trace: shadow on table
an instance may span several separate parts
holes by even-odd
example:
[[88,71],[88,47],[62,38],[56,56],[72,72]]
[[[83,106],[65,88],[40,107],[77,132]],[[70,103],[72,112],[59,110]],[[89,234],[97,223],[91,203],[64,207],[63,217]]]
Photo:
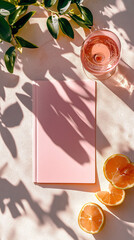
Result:
[[[105,217],[105,224],[103,228],[98,234],[94,235],[94,239],[97,240],[101,240],[106,239],[111,240],[119,238],[123,240],[130,239],[128,240],[132,240],[134,238],[133,231],[133,226],[130,225],[129,220],[125,222],[122,218],[119,218],[111,212],[104,211]],[[130,216],[132,215],[132,211],[129,207],[129,211],[127,206],[127,215]],[[118,212],[121,212],[120,208],[119,210],[118,208]]]
[[[64,56],[73,51],[73,55],[77,54],[74,50],[74,45],[80,47],[83,41],[83,37],[75,30],[75,39],[71,40],[66,37],[63,42],[63,35],[59,37],[58,41],[56,42],[52,38],[48,31],[43,32],[38,24],[32,24],[28,23],[27,29],[31,29],[32,26],[32,31],[27,31],[27,33],[21,32],[25,35],[28,34],[28,39],[29,37],[33,38],[33,43],[36,39],[36,35],[40,36],[39,49],[31,50],[24,50],[24,54],[18,56],[18,60],[23,67],[23,71],[30,80],[35,80],[45,79],[46,72],[49,72],[50,76],[57,80],[63,80],[67,78],[72,78],[75,80],[80,80],[80,78],[76,72],[76,63],[69,59]],[[131,47],[134,43],[133,39],[132,32],[127,22],[124,17],[132,14],[132,9],[130,3],[125,1],[120,4],[112,0],[110,3],[104,1],[100,3],[100,1],[96,1],[93,6],[89,7],[93,13],[96,17],[95,22],[97,25],[98,19],[102,18],[101,24],[99,20],[98,27],[110,27],[111,22],[117,31],[122,28],[127,35],[129,40],[125,39],[131,49]],[[27,108],[31,111],[32,109],[32,96],[31,91],[32,85],[29,83],[25,83],[22,87],[24,94],[16,92],[16,94],[20,102]],[[13,157],[17,157],[17,151],[16,144],[9,131],[9,129],[2,126],[2,132],[4,129],[3,139]],[[101,131],[98,126],[96,126],[99,137],[102,140],[97,143],[96,149],[101,153],[103,149],[110,145],[109,141],[106,138]],[[119,91],[120,87],[113,85],[109,87],[125,101],[126,101],[126,96],[121,95]],[[1,84],[2,88],[10,86],[10,81],[6,86],[5,84],[7,72],[3,76],[3,80]],[[128,100],[128,105],[132,107],[132,95]],[[5,93],[2,89],[1,95],[4,100],[5,98]],[[16,76],[12,87],[17,86]],[[122,93],[124,90],[124,95],[126,94],[126,90],[122,89]],[[121,68],[125,68],[123,71],[127,68],[121,65]],[[105,10],[107,9],[107,15],[105,11]],[[76,26],[74,22],[74,26],[77,28]],[[54,60],[56,55],[56,61]],[[17,63],[15,67],[18,67]],[[10,120],[11,115],[8,119]],[[44,18],[44,13],[42,15]],[[128,75],[127,79],[130,77]],[[10,141],[7,139],[12,139]],[[4,49],[2,45],[3,51]],[[131,89],[131,87],[128,88]],[[21,114],[18,115],[21,116]]]
[[134,162],[134,156],[133,158],[134,154],[134,150],[133,149],[129,149],[127,150],[122,152],[122,154],[127,155],[131,161],[132,162]]
[[[12,185],[9,181],[3,178],[0,178],[0,208],[2,213],[4,214],[6,210],[6,208],[8,208],[13,218],[17,218],[21,216],[27,215],[27,213],[25,207],[23,203],[24,200],[28,203],[30,208],[31,208],[35,215],[38,220],[40,226],[45,224],[47,220],[47,223],[52,222],[57,226],[55,227],[63,229],[66,233],[72,237],[72,239],[78,240],[77,234],[76,234],[74,230],[63,221],[58,215],[59,212],[64,212],[69,203],[68,202],[68,196],[66,192],[64,191],[59,195],[54,195],[53,198],[50,208],[48,211],[44,211],[40,206],[38,202],[34,200],[33,199],[25,186],[21,180],[17,185]],[[73,217],[73,213],[72,211],[72,215]],[[15,234],[15,232],[12,233]]]
[[[51,36],[48,31],[42,32],[38,24],[34,24],[34,32],[31,34],[39,33],[40,39],[44,38],[48,38],[49,44],[45,44],[41,43],[40,49],[34,50],[24,50],[24,59],[22,56],[18,57],[18,61],[23,63],[23,71],[31,80],[35,80],[37,74],[37,81],[40,72],[40,78],[44,79],[46,72],[48,71],[54,79],[63,80],[67,77],[75,79],[80,80],[79,76],[74,71],[76,67],[71,61],[66,59],[62,54],[73,52],[73,47],[70,43],[70,39],[65,39],[63,44],[61,40],[56,44]],[[0,129],[2,134],[2,137],[6,145],[14,158],[18,157],[17,156],[17,149],[15,141],[6,124],[2,120],[2,125],[0,125]],[[18,98],[28,109],[32,111],[32,97],[31,92],[27,92],[30,90],[30,84],[27,83],[26,82],[22,88],[26,94],[16,93]],[[14,122],[20,114],[17,112],[18,108],[21,112],[21,108],[18,102],[18,107],[16,110],[16,115],[13,113],[8,115],[8,123],[10,120],[13,124],[12,120],[14,115]],[[5,97],[4,85],[6,80],[1,81],[1,96],[4,101]],[[2,72],[2,76],[6,79],[10,74]],[[64,102],[57,93],[57,98],[59,98],[59,104]],[[71,125],[66,121],[67,130],[71,129]],[[55,135],[54,137],[54,132],[49,133],[54,141]],[[78,44],[82,38],[79,34],[79,41],[75,41],[75,44]],[[63,107],[69,108],[69,104],[65,103]],[[78,143],[78,149],[83,148]],[[56,116],[53,111],[53,115],[56,121]],[[74,132],[75,139],[78,134]],[[28,22],[28,28],[31,28],[31,26]],[[62,115],[59,119],[65,119]],[[67,114],[71,113],[71,107],[69,111]],[[17,126],[15,122],[13,126]],[[29,60],[29,53],[30,55],[30,63]],[[55,62],[55,55],[56,57],[56,65]],[[15,75],[14,77],[14,83],[15,81]],[[53,87],[53,93],[55,90]],[[65,111],[65,108],[61,112]],[[3,49],[5,47],[2,45]],[[76,140],[76,145],[78,142]],[[57,139],[56,141],[58,141],[58,137]],[[14,85],[11,86],[14,87]],[[60,122],[63,123],[63,121]],[[17,86],[17,81],[16,84]],[[69,88],[68,91],[69,93]],[[82,100],[81,103],[82,105]]]
[[[17,158],[17,148],[16,143],[14,137],[11,132],[10,129],[15,128],[13,127],[19,126],[23,118],[23,113],[21,108],[18,102],[14,102],[16,103],[11,104],[2,112],[0,108],[0,130],[1,136],[4,142],[7,147],[13,158]],[[15,88],[18,84],[19,80],[19,76],[8,73],[3,71],[1,71],[0,74],[0,98],[4,101],[6,101],[6,88],[11,88],[9,89]]]
[[3,101],[6,101],[6,93],[5,89],[7,88],[11,88],[11,89],[16,87],[18,85],[19,81],[19,76],[16,76],[18,75],[8,73],[1,70],[1,65],[0,68],[0,99],[1,97]]
[[[134,44],[134,35],[131,27],[134,23],[134,21],[132,21],[133,17],[132,1],[124,1],[126,0],[118,1],[113,0],[111,1],[102,1],[104,2],[96,1],[94,2],[93,7],[91,4],[91,10],[96,17],[95,17],[94,21],[97,28],[109,28],[117,33],[122,43],[123,47],[122,51],[123,55],[123,59],[124,59],[124,55],[127,62],[120,61],[119,65],[118,74],[109,80],[104,81],[103,83],[121,99],[133,110],[134,110],[134,77],[133,79],[134,71],[132,67],[134,62],[133,60],[134,58],[133,50]],[[100,20],[101,17],[101,22]],[[126,57],[129,56],[131,57]]]
[[[38,85],[34,85],[34,91],[37,93],[34,97],[34,101],[36,101],[37,94],[39,97],[38,110],[34,111],[34,113],[38,119],[44,131],[54,144],[60,148],[69,156],[71,157],[71,161],[75,161],[82,165],[87,162],[90,163],[92,155],[90,146],[88,149],[88,151],[83,147],[82,142],[84,142],[84,145],[89,144],[93,147],[95,147],[95,118],[88,106],[86,105],[87,101],[89,105],[95,101],[95,97],[91,93],[89,90],[90,85],[88,88],[86,82],[78,81],[72,82],[73,90],[71,85],[64,81],[53,82],[49,81],[39,81]],[[44,142],[44,144],[48,144],[48,142]],[[53,144],[52,146],[52,153],[53,151]]]
[[[12,184],[7,180],[3,178],[0,178],[0,193],[1,191],[0,198],[0,208],[2,213],[4,214],[5,211],[7,207],[8,207],[13,218],[16,218],[22,215],[22,213],[21,212],[23,211],[23,214],[26,214],[25,208],[23,204],[23,200],[26,200],[29,204],[31,208],[34,212],[40,223],[43,224],[43,212],[39,206],[37,202],[33,201],[27,189],[21,180],[20,182],[19,182],[17,186],[16,186]],[[20,211],[20,207],[21,209],[22,211]]]
[[[32,38],[36,44],[36,40],[37,34],[39,37],[39,49],[32,50],[28,49],[23,51],[23,55],[19,54],[17,60],[19,63],[18,65],[16,62],[16,68],[20,68],[19,64],[21,65],[24,72],[27,77],[31,80],[36,80],[45,79],[45,74],[49,71],[50,76],[57,80],[63,80],[67,78],[71,78],[75,80],[81,80],[76,71],[76,63],[64,56],[71,52],[75,55],[79,54],[75,51],[74,53],[74,46],[80,47],[83,41],[83,37],[75,30],[75,39],[71,40],[67,37],[62,37],[65,35],[61,33],[56,43],[48,31],[42,31],[41,27],[37,24],[33,24],[27,23],[27,32],[22,30],[21,34],[28,39]],[[30,89],[30,83],[25,83],[22,88],[24,90],[24,94],[16,92],[16,94],[19,100],[30,110],[32,109],[32,98],[31,93],[26,91]],[[17,150],[15,141],[11,135],[7,127],[2,129],[2,133],[4,131],[3,135],[3,139],[9,150],[14,158],[17,156]],[[18,80],[15,76],[7,73],[1,72],[3,80],[1,82],[1,96],[4,101],[5,99],[5,93],[4,89],[5,85],[5,81],[7,83],[9,76],[13,76],[9,78],[15,78],[10,80],[6,86],[7,87],[13,87],[17,86]],[[105,143],[106,146],[110,144],[98,127],[97,128],[100,133],[100,137],[104,138],[106,141],[100,141]],[[75,29],[80,27],[71,20],[71,22],[74,26]],[[5,53],[6,48],[4,44],[1,44],[2,50]],[[44,11],[41,16],[41,10],[39,13],[39,17],[44,17]],[[101,145],[98,150],[101,152],[101,148],[106,147]],[[9,122],[11,116],[8,116]],[[69,94],[69,89],[66,89],[68,92]],[[35,15],[38,16],[38,13]]]
[[[36,201],[34,201],[24,184],[20,181],[17,186],[13,185],[5,179],[0,178],[0,188],[1,192],[0,197],[0,207],[2,212],[5,213],[5,208],[8,207],[13,218],[17,218],[23,214],[19,210],[20,207],[25,215],[25,208],[23,204],[23,200],[26,200],[33,211],[39,222],[39,224],[44,224],[46,218],[54,222],[57,227],[62,228],[74,239],[77,240],[78,238],[75,232],[58,217],[58,212],[65,210],[68,204],[68,194],[64,191],[59,195],[54,195],[54,196],[50,210],[47,212],[42,209]],[[37,50],[29,52],[24,51],[24,58],[20,59],[20,61],[23,65],[24,73],[32,80],[38,80],[38,73],[40,73],[40,78],[43,79],[47,71],[49,71],[50,75],[55,78],[54,72],[56,67],[57,75],[56,79],[61,80],[67,77],[72,77],[76,80],[79,80],[79,76],[75,73],[75,64],[61,56],[73,51],[72,42],[68,44],[68,39],[65,41],[65,45],[59,42],[59,48],[55,49],[55,44],[53,40],[51,45],[48,48],[48,53],[51,48],[51,56],[44,51],[45,47],[41,42],[41,51],[43,55]],[[131,6],[131,1],[117,1],[113,0],[108,3],[105,1],[95,1],[91,9],[96,16],[95,22],[100,24],[100,16],[102,20],[100,27],[106,27],[113,26],[116,30],[121,29],[120,35],[123,36],[131,51],[132,47],[134,44],[134,37],[131,24],[128,20],[133,19],[133,9]],[[120,235],[122,240],[133,239],[133,230],[129,224],[134,221],[132,214],[133,214],[132,208],[133,204],[133,193],[130,189],[126,200],[118,211],[110,209],[111,213],[106,212],[106,224],[104,228],[94,239],[99,240],[106,238],[112,240]],[[103,83],[108,87],[118,96],[133,110],[133,69],[127,66],[121,66],[122,76],[126,75],[114,84],[111,82]],[[17,149],[15,141],[7,128],[15,123],[14,126],[19,126],[24,114],[20,110],[20,103],[15,104],[19,116],[18,118],[16,113],[17,120],[13,120],[10,108],[9,111],[8,120],[1,128],[3,132],[3,139],[13,157],[17,157]],[[32,86],[30,83],[25,83],[22,88],[25,94],[20,93],[16,93],[19,101],[28,109],[32,112],[32,96],[31,92]],[[7,82],[6,78],[8,78],[7,73],[2,74],[2,80],[0,84],[0,94],[2,99],[6,101],[6,94],[3,88],[12,87],[16,87],[18,82],[18,77],[12,77],[16,80],[11,79]],[[83,185],[79,186],[75,185],[60,185],[60,189],[66,189],[86,191],[97,191],[94,185]],[[100,138],[104,140],[106,146],[99,145],[97,150],[101,152],[102,149],[109,145],[108,141],[97,126]],[[52,65],[51,61],[55,56],[58,56],[60,60]],[[79,39],[76,46],[80,46],[83,40],[80,35],[76,35]],[[57,185],[44,185],[45,188],[57,188]],[[116,5],[116,9],[120,11],[116,11],[113,15],[112,6]],[[109,15],[102,15],[106,7]],[[43,32],[41,39],[48,37]],[[65,63],[66,69],[62,72]],[[45,64],[45,59],[48,59],[47,64]],[[68,50],[66,50],[66,43],[68,46]],[[37,30],[37,24],[34,29]],[[97,183],[99,186],[99,182],[97,178]],[[8,198],[9,202],[5,202]],[[121,11],[120,8],[125,9]],[[126,33],[127,38],[124,37]],[[10,123],[10,117],[11,119],[11,124]],[[10,77],[15,75],[10,75]]]
[[[109,1],[100,1],[98,0],[92,3],[94,4],[92,6],[91,2],[89,7],[95,17],[94,20],[95,26],[98,28],[110,28],[110,27],[116,31],[118,31],[119,36],[122,38],[124,38],[124,42],[125,42],[128,44],[129,48],[130,51],[134,45],[134,37],[132,29],[132,27],[131,27],[133,23],[132,18],[133,20],[133,14],[132,1],[124,1],[126,0],[117,1],[113,0]],[[100,20],[101,18],[101,22]]]
[[126,194],[124,202],[120,205],[115,207],[107,207],[108,211],[104,210],[105,218],[104,226],[102,230],[97,234],[94,236],[96,240],[100,240],[107,239],[112,240],[118,238],[122,238],[120,239],[125,240],[127,239],[132,240],[134,237],[133,229],[133,225],[132,225],[134,222],[133,207],[134,197],[133,188],[126,190]]
[[126,194],[124,202],[120,205],[115,208],[110,207],[108,208],[110,212],[114,215],[119,219],[125,222],[134,223],[134,215],[132,213],[134,198],[134,191],[132,187],[131,189],[129,189],[125,190]]
[[116,95],[124,102],[128,105],[128,107],[134,110],[134,76],[134,70],[127,64],[123,61],[121,60],[118,67],[116,72],[111,78],[104,81],[102,83],[107,87]]
[[[92,113],[86,110],[87,109],[85,104],[84,104],[79,96],[74,92],[68,88],[66,84],[64,84],[64,88],[66,93],[70,99],[71,102],[73,102],[74,106],[78,108],[82,113],[84,108],[86,111],[86,117],[88,120],[88,121],[90,125],[93,120],[94,122],[93,118]],[[53,108],[58,110],[57,111],[66,116],[66,117],[70,115],[74,121],[77,120],[82,121],[78,116],[74,120],[74,115],[72,107],[60,97],[60,95],[53,86],[53,91],[59,100],[58,103],[60,104],[56,105],[56,101],[52,102]],[[22,87],[24,93],[16,93],[17,96],[20,101],[25,107],[31,111],[32,111],[32,84],[30,83],[25,83]],[[99,143],[97,141],[97,147],[96,145],[97,150],[101,153],[101,152],[105,147],[109,146],[109,142],[108,141],[96,123],[96,131],[97,131],[99,135],[101,140]],[[76,82],[76,83],[82,87],[84,91],[87,91],[88,99],[89,97],[89,102],[92,101],[94,101],[94,97],[90,94],[88,92],[84,87],[84,85],[81,81]],[[97,88],[96,90],[96,103],[97,101]],[[58,116],[54,114],[56,114],[57,113],[53,111],[54,116]],[[82,131],[84,131],[84,129],[80,129],[80,133]],[[61,110],[60,106],[61,104],[62,108]],[[86,136],[88,132],[85,132]],[[49,79],[44,79],[47,80]],[[68,111],[69,109],[69,113]]]
[[115,239],[119,237],[123,240],[130,239],[128,240],[132,240],[134,238],[133,227],[134,219],[133,210],[134,195],[133,188],[126,190],[126,194],[124,202],[120,205],[115,207],[107,207],[108,211],[104,211],[105,217],[105,223],[104,227],[100,233],[95,236],[95,239],[98,240],[107,239],[111,240]]
[[[38,119],[47,135],[49,136],[54,143],[66,151],[66,153],[75,158],[78,163],[83,164],[83,160],[73,155],[72,150],[71,151],[67,148],[65,142],[68,140],[64,139],[60,139],[60,136],[56,133],[56,128],[57,124],[61,124],[57,128],[60,129],[64,122],[64,127],[66,124],[66,130],[67,132],[71,131],[75,132],[71,140],[72,144],[71,144],[75,149],[79,148],[79,156],[83,154],[84,149],[79,147],[80,139],[87,140],[92,146],[94,143],[93,139],[89,138],[93,131],[95,131],[93,124],[94,120],[92,113],[88,110],[86,106],[82,100],[82,96],[80,96],[71,90],[66,84],[62,82],[62,86],[70,100],[69,102],[64,100],[56,90],[53,84],[50,84],[49,94],[52,95],[52,100],[50,97],[50,104],[45,105],[46,111],[50,111],[51,115],[51,118],[55,124],[55,129],[47,128],[48,123],[47,119],[47,125],[45,125],[44,119]],[[31,111],[32,107],[32,86],[30,83],[26,83],[22,86],[24,93],[16,93],[19,100],[23,103],[25,107]],[[67,188],[87,191],[92,190],[90,191],[95,191],[99,189],[97,175],[96,171],[96,184],[86,185],[69,185],[59,186],[64,189]],[[98,132],[101,140],[100,146],[97,141],[96,149],[101,152],[103,148],[109,145],[107,140],[97,125],[96,127]],[[80,81],[76,81],[77,85],[82,88],[89,103],[94,101],[94,97],[88,91],[84,86],[84,84]],[[80,115],[76,115],[76,114],[72,105],[84,114],[87,120],[88,125],[84,123]],[[66,120],[68,117],[73,120],[78,129],[77,133],[70,123]],[[51,187],[55,185],[46,185],[43,187]],[[56,96],[56,101],[54,97],[54,96]],[[45,99],[45,95],[43,98]],[[61,130],[64,131],[64,129]]]
[[4,111],[4,112],[0,114],[0,130],[1,136],[4,142],[11,154],[13,158],[17,158],[17,148],[16,143],[12,134],[10,130],[10,129],[20,125],[21,122],[23,118],[23,113],[21,108],[18,102],[15,102],[7,107]]

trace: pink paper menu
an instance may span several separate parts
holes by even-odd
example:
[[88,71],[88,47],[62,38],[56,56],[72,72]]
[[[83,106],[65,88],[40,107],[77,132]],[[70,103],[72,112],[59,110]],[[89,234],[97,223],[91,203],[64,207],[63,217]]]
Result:
[[69,80],[59,81],[55,80],[51,81],[46,80],[42,81],[38,81],[33,86],[33,101],[34,123],[34,139],[33,174],[33,181],[39,183],[95,183],[95,83],[89,80],[78,81],[74,80]]

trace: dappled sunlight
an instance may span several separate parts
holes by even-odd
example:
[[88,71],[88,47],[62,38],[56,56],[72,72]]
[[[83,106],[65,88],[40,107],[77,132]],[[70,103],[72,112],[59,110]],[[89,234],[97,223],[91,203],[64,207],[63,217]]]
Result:
[[[127,155],[134,163],[134,130],[133,126],[134,120],[134,37],[133,28],[134,22],[132,1],[119,0],[103,1],[96,0],[96,1],[87,0],[82,3],[89,8],[93,14],[94,18],[94,25],[92,30],[96,29],[107,28],[117,34],[121,42],[122,48],[122,58],[114,75],[105,81],[97,83],[96,94],[96,118],[88,108],[88,104],[94,102],[95,98],[85,87],[82,81],[86,79],[81,65],[80,56],[80,51],[83,41],[91,31],[87,29],[83,29],[72,20],[70,20],[74,30],[75,37],[72,40],[60,32],[57,40],[53,39],[46,27],[46,21],[49,13],[32,5],[31,10],[37,11],[27,24],[26,28],[19,31],[19,36],[39,46],[39,49],[23,49],[22,54],[18,51],[17,59],[14,70],[14,74],[8,73],[4,63],[4,53],[9,47],[9,43],[0,44],[0,98],[1,102],[0,115],[0,130],[1,136],[0,140],[1,152],[0,183],[0,214],[1,218],[0,225],[0,238],[3,240],[33,239],[34,240],[59,240],[63,239],[72,240],[112,240],[118,238],[124,240],[134,240],[134,225],[133,206],[134,198],[133,189],[126,190],[126,198],[120,207],[113,208],[107,207],[98,202],[94,193],[102,188],[104,189],[108,181],[105,178],[103,172],[103,163],[111,154],[120,153]],[[85,165],[90,157],[84,149],[83,139],[89,141],[89,135],[96,131],[96,184],[34,184],[32,181],[32,119],[33,115],[32,108],[33,99],[32,90],[32,80],[36,84],[37,80],[49,81],[59,81],[60,89],[65,92],[65,100],[61,95],[61,91],[58,93],[52,84],[50,88],[51,94],[56,97],[51,99],[50,103],[47,106],[55,122],[60,120],[59,127],[63,132],[65,125],[67,132],[73,129],[73,134],[71,140],[72,146],[85,156]],[[80,229],[77,220],[78,215],[81,205],[90,201],[96,202],[103,208],[106,220],[105,225],[101,232],[93,236],[87,234]],[[38,119],[44,131],[54,144],[63,149],[68,155],[73,156],[74,152],[70,149],[66,148],[64,143],[67,139],[63,140],[55,134],[57,130],[48,128],[47,122],[43,122],[43,119]],[[69,87],[65,81],[62,85],[60,81],[69,80],[75,80],[78,87],[82,89],[82,94],[75,93],[75,87]],[[75,164],[83,164],[84,160],[79,156],[75,156]],[[95,146],[93,137],[90,141],[90,146]],[[95,119],[96,126],[92,125]]]
[[131,6],[131,1],[127,1],[119,0],[117,1],[113,0],[111,1],[106,3],[104,0],[103,4],[101,1],[101,3],[97,1],[95,4],[95,9],[91,10],[95,12],[98,12],[101,17],[101,23],[99,20],[99,16],[96,16],[94,23],[96,25],[100,28],[107,28],[111,30],[115,33],[117,34],[121,41],[122,47],[122,58],[128,65],[134,69],[134,60],[133,62],[134,56],[133,52],[134,46],[134,37],[131,30],[131,26],[133,23],[133,9]]
[[[134,133],[133,128],[130,128],[130,126],[133,126],[133,93],[131,96],[130,94],[127,90],[121,87],[114,84],[107,80],[107,84],[105,83],[99,85],[98,98],[100,99],[98,103],[97,119],[99,119],[98,124],[102,132],[105,132],[105,136],[107,136],[107,139],[110,144],[109,146],[104,145],[106,146],[101,151],[103,156],[107,156],[116,153],[121,152],[119,153],[126,152],[126,156],[129,152],[134,150],[133,143],[133,139]],[[99,144],[100,140],[98,133],[97,134],[97,144]],[[102,140],[101,143],[102,145]]]
[[[116,5],[112,4],[107,5],[109,6],[104,7],[104,11],[102,11],[102,13],[103,15],[108,17],[111,18],[112,18],[112,16],[121,12],[126,11],[126,8],[123,1],[122,0],[118,0],[117,2],[116,0]],[[115,1],[114,2],[115,4]]]
[[130,84],[127,79],[120,74],[119,74],[117,79],[116,80],[116,84],[115,82],[116,85],[114,86],[118,87],[118,86],[122,88],[125,88],[131,96],[134,90],[134,85]]
[[133,74],[134,70],[131,67],[121,60],[117,67],[116,71],[111,78],[103,82],[108,86],[108,85],[112,85],[116,87],[114,88],[123,88],[128,93],[128,97],[132,95],[134,90],[134,81]]
[[104,84],[106,86],[125,103],[129,106],[130,109],[134,110],[134,104],[133,106],[134,96],[134,70],[127,64],[124,61],[120,60],[120,61],[117,68],[115,73],[114,73],[112,77],[102,82],[102,84]]

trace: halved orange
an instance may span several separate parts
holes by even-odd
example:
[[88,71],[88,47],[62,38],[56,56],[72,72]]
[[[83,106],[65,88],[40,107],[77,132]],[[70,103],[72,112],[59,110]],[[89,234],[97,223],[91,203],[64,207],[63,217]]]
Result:
[[125,190],[116,188],[111,184],[109,184],[109,191],[99,191],[96,193],[95,194],[98,200],[104,204],[110,206],[116,206],[120,204],[124,201],[125,197]]
[[111,184],[117,188],[123,189],[127,189],[133,187],[134,185],[134,163],[131,163],[130,159],[126,156],[122,154],[115,154],[111,156],[105,161],[103,168],[103,171],[106,178]]
[[98,233],[101,229],[103,225],[104,221],[104,215],[102,210],[101,207],[94,203],[89,202],[91,203],[86,203],[82,208],[79,214],[78,219],[78,223],[81,229],[86,232],[89,233],[93,234]]

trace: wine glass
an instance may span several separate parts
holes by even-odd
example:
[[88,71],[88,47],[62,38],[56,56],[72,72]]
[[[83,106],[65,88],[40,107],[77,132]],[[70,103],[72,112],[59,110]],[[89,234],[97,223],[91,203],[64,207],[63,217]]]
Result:
[[109,30],[105,29],[98,29],[100,30],[95,30],[89,34],[85,41],[83,43],[81,49],[81,60],[83,67],[84,71],[88,77],[92,80],[104,80],[112,76],[115,71],[120,59],[121,51],[121,44],[119,39],[116,34]]

